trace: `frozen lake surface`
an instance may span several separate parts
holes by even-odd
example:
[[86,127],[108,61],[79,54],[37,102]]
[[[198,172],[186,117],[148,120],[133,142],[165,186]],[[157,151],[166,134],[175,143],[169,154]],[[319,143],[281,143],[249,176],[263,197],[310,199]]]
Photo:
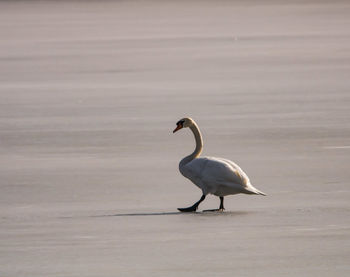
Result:
[[[0,275],[8,277],[93,276],[106,277],[115,276],[349,276],[350,272],[350,77],[350,2],[340,1],[254,1],[0,1]],[[198,122],[204,137],[204,155],[224,157],[237,162],[248,174],[254,186],[269,196],[238,195],[225,198],[226,212],[179,214],[176,208],[191,205],[200,198],[201,191],[178,173],[178,161],[193,150],[194,141],[189,129],[172,134],[176,122],[184,116],[191,116]],[[200,210],[219,207],[219,198],[210,195],[200,206]]]

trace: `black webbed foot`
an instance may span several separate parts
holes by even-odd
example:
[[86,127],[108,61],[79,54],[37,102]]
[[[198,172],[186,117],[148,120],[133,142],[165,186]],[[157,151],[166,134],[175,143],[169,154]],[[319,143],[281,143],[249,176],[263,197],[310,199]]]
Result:
[[203,194],[199,201],[198,201],[193,205],[191,207],[185,208],[179,208],[177,209],[181,212],[195,212],[197,209],[200,203],[204,200],[206,196]]
[[197,206],[190,206],[192,207],[184,208],[179,208],[177,209],[181,212],[196,212],[197,208]]

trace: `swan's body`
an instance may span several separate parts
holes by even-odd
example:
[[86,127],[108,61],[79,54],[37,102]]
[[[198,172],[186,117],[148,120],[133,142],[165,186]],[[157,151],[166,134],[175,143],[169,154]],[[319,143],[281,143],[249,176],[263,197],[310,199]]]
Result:
[[194,158],[191,162],[181,165],[179,169],[183,176],[189,179],[202,190],[204,195],[211,194],[218,196],[226,196],[240,193],[253,194],[262,194],[250,184],[250,180],[240,167],[233,162],[222,158],[208,157]]
[[202,137],[199,129],[196,123],[190,118],[184,118],[177,123],[177,127],[174,132],[185,127],[189,127],[192,131],[195,137],[196,143],[196,148],[192,154],[182,159],[179,165],[179,169],[182,175],[192,181],[195,185],[201,189],[203,194],[201,199],[192,206],[188,208],[178,209],[184,212],[195,211],[198,207],[199,203],[202,202],[207,194],[212,194],[220,197],[221,202],[219,210],[223,210],[223,197],[226,196],[240,193],[251,194],[265,195],[264,193],[254,188],[245,172],[237,165],[233,162],[227,159],[212,157],[199,157],[203,147]]

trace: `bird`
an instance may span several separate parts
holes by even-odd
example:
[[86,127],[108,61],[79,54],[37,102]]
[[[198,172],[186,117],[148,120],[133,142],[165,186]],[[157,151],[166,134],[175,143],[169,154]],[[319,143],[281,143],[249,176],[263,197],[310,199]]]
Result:
[[198,201],[191,206],[186,208],[177,208],[181,212],[196,212],[200,203],[205,199],[208,194],[212,194],[220,198],[220,204],[219,209],[207,210],[210,211],[224,211],[224,197],[228,195],[232,195],[241,193],[245,194],[266,195],[265,193],[255,188],[251,183],[246,173],[236,164],[232,161],[227,159],[215,157],[200,157],[203,147],[203,139],[199,128],[196,122],[190,117],[181,118],[176,124],[176,128],[172,131],[174,133],[184,128],[188,128],[193,132],[196,144],[195,151],[182,159],[179,164],[179,170],[182,175],[192,181],[196,186],[202,190],[202,195],[199,201]]

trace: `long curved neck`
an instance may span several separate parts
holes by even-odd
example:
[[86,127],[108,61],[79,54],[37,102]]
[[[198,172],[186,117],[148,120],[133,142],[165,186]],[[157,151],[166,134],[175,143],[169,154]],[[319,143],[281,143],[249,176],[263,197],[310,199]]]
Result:
[[190,126],[190,128],[194,135],[196,143],[196,147],[193,153],[187,156],[183,159],[182,158],[181,164],[186,164],[199,156],[200,156],[201,152],[202,152],[203,144],[202,136],[200,131],[199,128],[195,122],[194,124]]

